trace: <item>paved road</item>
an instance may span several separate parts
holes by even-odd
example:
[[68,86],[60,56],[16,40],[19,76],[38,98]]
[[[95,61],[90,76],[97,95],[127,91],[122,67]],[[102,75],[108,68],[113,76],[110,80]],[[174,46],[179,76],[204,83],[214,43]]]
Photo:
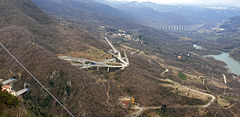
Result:
[[21,95],[29,90],[28,88],[25,88],[21,90],[17,92],[16,91],[16,96],[20,96]]
[[141,115],[146,109],[145,107],[140,107],[139,110],[136,111],[129,116],[133,117],[137,117]]
[[[78,66],[84,68],[96,67],[100,67],[115,68],[123,68],[128,66],[128,65],[120,63],[119,64],[121,65],[109,65],[105,63],[111,62],[116,60],[116,58],[102,61],[100,62],[92,61],[84,58],[80,58],[65,56],[59,56],[59,58],[69,61],[80,62],[78,65],[78,63],[74,64],[71,65]],[[88,62],[95,63],[93,64],[86,64],[84,63]]]
[[13,82],[17,81],[17,79],[15,79],[11,78],[11,79],[6,80],[2,82],[2,85],[7,85]]
[[227,82],[227,80],[226,75],[222,74],[224,81],[225,85]]
[[140,51],[139,50],[135,50],[137,51],[131,52],[131,56],[132,55],[136,53]]

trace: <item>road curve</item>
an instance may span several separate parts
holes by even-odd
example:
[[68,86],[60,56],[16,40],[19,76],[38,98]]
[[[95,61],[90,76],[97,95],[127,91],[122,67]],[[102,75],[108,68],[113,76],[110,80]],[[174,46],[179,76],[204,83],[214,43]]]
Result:
[[[192,89],[189,88],[185,86],[182,86],[185,88],[194,92],[195,92],[205,95],[210,96],[212,99],[209,101],[210,102],[205,105],[195,106],[180,106],[177,108],[182,107],[186,108],[184,107],[190,107],[194,108],[197,107],[201,107],[205,108],[209,106],[210,105],[215,101],[216,97],[210,94],[199,91]],[[155,107],[141,107],[136,111],[131,114],[124,116],[127,117],[137,117],[141,115],[145,110],[160,109],[161,107],[162,106],[159,106]]]
[[213,103],[215,101],[216,97],[210,94],[199,91],[192,89],[189,88],[185,86],[182,86],[185,88],[194,92],[200,93],[204,95],[210,96],[212,98],[209,102],[208,104],[199,106],[193,106],[196,107],[207,107]]

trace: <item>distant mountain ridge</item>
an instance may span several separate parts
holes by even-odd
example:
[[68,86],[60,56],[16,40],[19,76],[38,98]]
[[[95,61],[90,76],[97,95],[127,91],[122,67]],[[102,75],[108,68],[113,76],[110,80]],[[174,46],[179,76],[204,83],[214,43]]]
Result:
[[[95,7],[95,5],[91,4],[86,4],[86,6],[91,7],[86,9],[85,8],[77,7],[71,7],[73,6],[81,6],[82,2],[78,0],[72,0],[69,1],[64,4],[59,4],[55,5],[56,1],[52,0],[43,0],[39,1],[37,0],[33,0],[37,5],[45,11],[51,14],[54,14],[58,16],[68,17],[69,19],[73,19],[77,21],[86,23],[88,25],[104,25],[112,27],[119,29],[130,30],[138,30],[139,33],[143,35],[147,35],[145,39],[144,37],[146,43],[153,44],[157,45],[167,43],[167,41],[173,41],[177,40],[177,38],[166,33],[162,31],[156,30],[146,26],[137,23],[142,19],[131,17],[129,17],[134,19],[135,20],[131,20],[124,18],[117,18],[113,16],[108,16],[101,13],[99,12],[102,10],[95,10],[94,12],[87,9],[95,9]],[[74,5],[71,3],[74,1]],[[113,9],[115,8],[111,7],[109,8]],[[96,4],[100,4],[98,3],[93,3]],[[93,2],[92,0],[90,3]],[[94,8],[90,8],[93,7],[94,7]],[[108,8],[110,7],[105,7]],[[162,38],[157,38],[160,37]]]
[[[240,8],[235,8],[237,7],[231,8],[216,7],[198,6],[194,6],[168,5],[163,5],[150,2],[141,2],[143,3],[137,2],[113,2],[115,3],[110,2],[107,0],[95,0],[112,6],[114,6],[113,7],[121,10],[121,8],[128,8],[129,10],[134,8],[138,8],[138,9],[146,7],[148,7],[152,8],[156,11],[162,13],[160,12],[165,12],[178,14],[176,17],[180,15],[186,18],[185,21],[187,21],[191,23],[199,24],[212,23],[217,23],[222,21],[223,19],[231,17],[238,15],[240,15]],[[180,16],[179,22],[183,21],[182,20]],[[170,22],[172,19],[169,18]]]
[[229,18],[225,20],[224,20],[223,25],[222,23],[220,27],[222,28],[229,29],[235,29],[240,28],[240,16],[236,16],[234,17]]
[[126,14],[129,14],[131,16],[135,17],[135,18],[140,20],[140,24],[147,25],[189,25],[194,24],[193,22],[189,21],[186,17],[176,13],[170,12],[160,12],[154,9],[155,8],[147,7],[136,7],[132,6],[128,7],[127,5],[123,5],[118,7],[117,8],[122,11]]
[[[78,19],[83,22],[89,23],[93,22],[97,24],[107,24],[123,26],[127,27],[131,24],[125,25],[126,24],[130,22],[128,21],[133,21],[132,23],[135,21],[134,18],[129,16],[129,15],[122,13],[122,12],[107,5],[96,2],[92,0],[87,1],[81,0],[67,0],[69,1],[63,0],[31,0],[35,3],[41,8],[49,13],[56,14],[61,16],[70,17],[77,19]],[[133,25],[130,26],[134,27]],[[121,24],[123,25],[118,25]]]
[[[90,0],[86,1],[82,0],[39,0],[33,0],[39,7],[46,11],[50,13],[56,14],[68,17],[76,18],[86,22],[95,22],[99,24],[110,24],[116,26],[128,27],[128,25],[124,25],[131,22],[133,24],[139,24],[147,26],[152,25],[193,25],[200,24],[217,23],[228,17],[230,17],[239,14],[240,16],[240,11],[236,8],[224,9],[220,9],[209,7],[180,6],[162,5],[157,4],[149,2],[145,2],[141,3],[137,2],[110,2],[106,0]],[[123,25],[118,25],[122,23]],[[133,25],[130,26],[133,27]]]

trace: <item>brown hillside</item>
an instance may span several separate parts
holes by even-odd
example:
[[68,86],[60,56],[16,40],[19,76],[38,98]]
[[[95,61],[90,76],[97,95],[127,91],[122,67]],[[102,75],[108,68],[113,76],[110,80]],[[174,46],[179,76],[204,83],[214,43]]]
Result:
[[[106,103],[107,97],[104,85],[106,84],[100,84],[96,82],[97,79],[82,70],[72,66],[67,62],[58,59],[56,55],[58,52],[64,53],[69,51],[84,50],[86,44],[96,42],[100,43],[91,46],[99,47],[103,43],[84,31],[75,29],[71,29],[66,26],[61,26],[56,23],[35,6],[30,0],[15,0],[11,1],[7,0],[1,0],[0,3],[1,14],[0,29],[0,42],[8,48],[30,72],[36,76],[39,80],[45,86],[76,116],[123,116],[126,112],[113,101],[109,103]],[[8,78],[11,74],[10,70],[14,73],[22,73],[22,77],[16,84],[16,89],[20,89],[25,81],[31,84],[31,89],[23,97],[25,100],[25,105],[27,109],[31,111],[32,114],[46,116],[46,113],[51,113],[54,115],[68,116],[66,112],[51,98],[47,94],[2,48],[0,50],[0,65],[1,63],[0,72],[0,78]],[[113,88],[117,85],[113,85],[112,88],[117,90],[111,91],[112,95],[117,97],[119,94],[118,88]]]

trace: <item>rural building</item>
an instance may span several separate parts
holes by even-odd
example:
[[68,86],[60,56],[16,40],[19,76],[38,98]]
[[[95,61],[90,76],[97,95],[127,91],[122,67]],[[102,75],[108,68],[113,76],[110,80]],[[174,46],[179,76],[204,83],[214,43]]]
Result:
[[6,85],[2,86],[2,91],[6,91],[12,95],[16,96],[16,92],[11,89],[13,88],[9,85]]

